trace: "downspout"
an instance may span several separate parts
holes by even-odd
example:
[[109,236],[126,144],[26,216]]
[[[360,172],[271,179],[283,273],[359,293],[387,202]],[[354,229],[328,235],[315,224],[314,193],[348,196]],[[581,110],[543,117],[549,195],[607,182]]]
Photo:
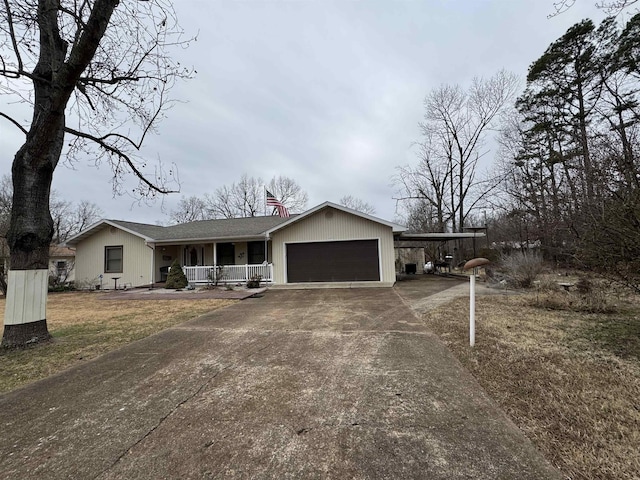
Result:
[[150,289],[153,289],[154,280],[155,266],[155,244],[151,244],[147,243],[146,244],[147,247],[151,248],[152,252],[151,262],[150,281]]

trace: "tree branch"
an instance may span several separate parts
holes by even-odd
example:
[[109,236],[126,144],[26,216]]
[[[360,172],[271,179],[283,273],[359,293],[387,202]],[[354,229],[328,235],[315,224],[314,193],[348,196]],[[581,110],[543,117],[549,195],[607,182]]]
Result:
[[73,47],[66,64],[67,76],[68,79],[73,79],[73,85],[76,85],[77,80],[90,62],[94,55],[107,28],[112,14],[120,0],[97,0],[86,23],[86,27],[77,43]]
[[[69,133],[78,137],[92,141],[97,144],[105,150],[125,161],[136,177],[152,191],[163,194],[173,193],[177,193],[177,191],[162,188],[149,181],[141,171],[137,167],[133,161],[128,155],[117,148],[109,144],[102,139],[93,135],[73,129],[69,127],[64,128],[65,133]],[[134,143],[130,140],[131,143]]]
[[4,0],[5,6],[7,13],[7,18],[9,26],[9,32],[12,44],[13,49],[15,53],[18,64],[18,74],[24,70],[23,64],[14,30],[13,19],[8,0]]
[[2,112],[0,112],[0,117],[4,117],[5,118],[15,125],[18,128],[26,135],[27,135],[28,131],[14,119],[11,117],[7,115]]

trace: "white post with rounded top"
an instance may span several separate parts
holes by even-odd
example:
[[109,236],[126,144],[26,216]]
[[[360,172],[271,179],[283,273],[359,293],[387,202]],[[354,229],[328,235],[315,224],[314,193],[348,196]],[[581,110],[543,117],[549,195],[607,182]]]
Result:
[[470,345],[472,348],[475,344],[475,293],[476,273],[476,269],[474,268],[470,278],[470,318],[469,331]]
[[477,267],[489,264],[489,260],[485,258],[475,258],[465,263],[463,270],[473,269],[470,278],[470,309],[469,332],[469,341],[472,348],[475,344],[475,295],[476,273]]

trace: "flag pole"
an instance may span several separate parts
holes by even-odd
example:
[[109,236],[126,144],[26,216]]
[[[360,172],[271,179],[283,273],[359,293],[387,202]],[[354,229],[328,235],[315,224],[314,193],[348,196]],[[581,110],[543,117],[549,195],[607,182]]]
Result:
[[[264,256],[266,265],[268,266],[269,262],[268,261],[268,241],[267,234],[265,234],[264,245]],[[264,212],[265,218],[267,215],[267,195],[266,184],[263,185],[264,193]]]

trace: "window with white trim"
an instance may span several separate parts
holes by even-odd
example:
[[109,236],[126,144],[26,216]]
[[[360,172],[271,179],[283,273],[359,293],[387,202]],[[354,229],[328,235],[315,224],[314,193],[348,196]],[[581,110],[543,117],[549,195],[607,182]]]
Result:
[[104,269],[105,273],[123,273],[123,246],[121,245],[119,246],[105,246],[105,262]]

